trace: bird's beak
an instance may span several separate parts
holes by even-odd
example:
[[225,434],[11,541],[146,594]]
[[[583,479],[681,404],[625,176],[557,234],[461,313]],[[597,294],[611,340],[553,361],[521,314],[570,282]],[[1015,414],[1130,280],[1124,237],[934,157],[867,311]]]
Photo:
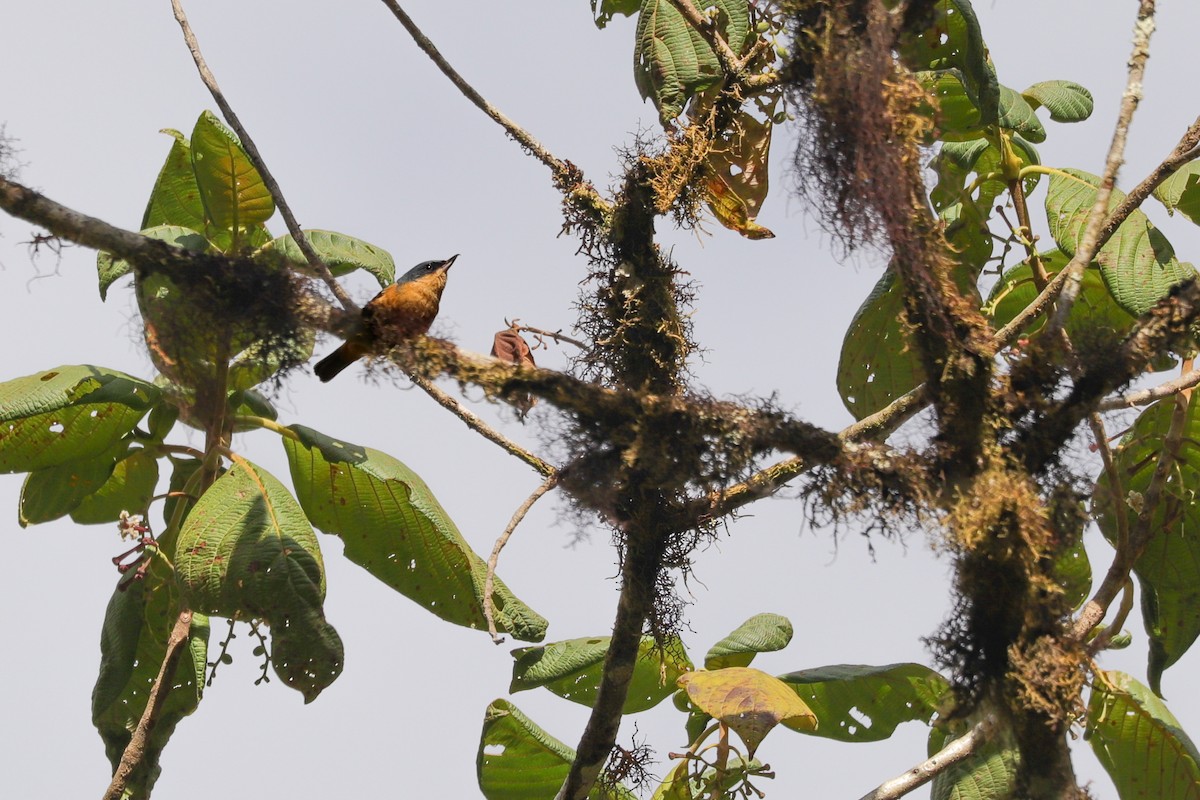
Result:
[[460,254],[456,254],[445,261],[439,266],[442,271],[448,271]]

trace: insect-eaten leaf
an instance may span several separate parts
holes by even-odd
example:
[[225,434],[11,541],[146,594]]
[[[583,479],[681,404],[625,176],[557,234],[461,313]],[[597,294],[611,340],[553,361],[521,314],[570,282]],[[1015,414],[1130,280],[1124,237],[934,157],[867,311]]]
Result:
[[754,221],[769,191],[768,160],[772,129],[771,121],[761,121],[745,111],[739,113],[728,139],[714,148],[707,157],[710,177],[705,186],[705,201],[720,223],[750,239],[774,238],[773,232]]

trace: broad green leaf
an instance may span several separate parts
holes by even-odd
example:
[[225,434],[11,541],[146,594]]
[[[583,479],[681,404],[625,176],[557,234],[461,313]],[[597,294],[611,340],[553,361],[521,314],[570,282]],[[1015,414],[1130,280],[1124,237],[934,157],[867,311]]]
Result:
[[1037,144],[1045,141],[1046,133],[1043,125],[1036,115],[1034,108],[1021,94],[1005,86],[1000,87],[1000,116],[997,124],[1004,129],[1014,131],[1028,141]]
[[1094,106],[1092,94],[1084,87],[1074,82],[1063,80],[1053,80],[1036,83],[1026,89],[1022,94],[1026,101],[1035,109],[1040,105],[1046,107],[1053,121],[1066,123],[1086,120],[1091,115]]
[[248,231],[254,226],[266,222],[275,212],[274,202],[262,179],[234,134],[209,111],[204,111],[192,131],[191,144],[192,166],[209,225],[232,232]]
[[814,733],[822,737],[851,742],[878,741],[890,737],[899,723],[918,721],[927,724],[951,697],[949,684],[941,675],[919,664],[902,663],[883,666],[853,665],[835,665],[800,671],[780,676],[780,680],[789,685],[811,709],[819,723]]
[[[915,77],[938,102],[937,122],[940,138],[944,141],[965,141],[982,137],[988,126],[975,98],[964,83],[962,73],[956,69],[914,73]],[[1000,86],[997,125],[1001,128],[1015,132],[1029,142],[1038,143],[1046,140],[1045,130],[1029,102],[1020,94],[1006,86]]]
[[19,504],[18,520],[21,527],[57,519],[69,514],[87,498],[97,492],[109,479],[113,473],[118,456],[125,451],[121,447],[118,453],[115,449],[93,457],[71,461],[31,472],[23,484]]
[[1200,752],[1162,701],[1136,680],[1124,673],[1104,671],[1096,675],[1088,706],[1087,737],[1097,757],[1114,782],[1121,800],[1195,800],[1200,797]]
[[1153,190],[1154,195],[1172,214],[1177,210],[1194,223],[1200,224],[1200,162],[1193,161],[1183,166]]
[[[513,651],[514,660],[513,675],[509,690],[514,693],[543,686],[563,698],[591,707],[594,703],[611,637],[591,637],[552,643],[544,646],[521,648]],[[623,713],[629,714],[647,710],[675,692],[677,678],[694,668],[679,638],[671,638],[660,648],[651,636],[642,637]]]
[[1181,658],[1200,635],[1200,506],[1194,501],[1200,488],[1200,393],[1195,393],[1187,407],[1182,438],[1173,452],[1164,453],[1164,446],[1176,404],[1175,397],[1159,401],[1141,413],[1116,450],[1115,459],[1125,497],[1113,498],[1109,481],[1102,474],[1097,480],[1093,498],[1101,531],[1110,543],[1118,540],[1116,513],[1124,513],[1131,526],[1161,458],[1169,458],[1169,478],[1163,485],[1160,501],[1151,518],[1152,536],[1133,568],[1141,587],[1143,623],[1150,639],[1148,682],[1159,693],[1162,673]]
[[192,164],[191,146],[187,139],[177,130],[165,129],[160,131],[173,137],[172,145],[154,186],[139,228],[146,229],[161,226],[176,226],[198,231],[204,231],[206,222],[204,209]]
[[[669,0],[642,0],[635,42],[635,81],[643,99],[652,99],[659,111],[660,118],[665,125],[680,115],[688,99],[717,81],[722,73],[719,61],[712,49]],[[747,0],[713,0],[708,5],[716,9],[719,15],[717,27],[735,53],[741,53],[749,39],[749,16]]]
[[934,4],[932,24],[929,29],[907,38],[900,44],[900,52],[907,65],[915,71],[957,69],[968,91],[973,105],[982,110],[981,124],[990,124],[996,120],[999,113],[1000,87],[984,41],[978,19],[969,0],[945,0]]
[[[212,249],[212,244],[193,229],[176,225],[160,225],[142,230],[142,235],[167,242],[190,252],[206,252]],[[107,291],[116,280],[133,271],[132,265],[125,259],[115,258],[107,252],[98,252],[97,257],[97,268],[99,276],[99,287],[102,300],[106,300]]]
[[131,514],[144,514],[154,493],[158,479],[158,460],[146,450],[139,449],[133,451],[117,462],[108,479],[99,489],[85,498],[71,513],[72,520],[79,524],[101,524],[114,522],[118,520],[122,511],[127,511]]
[[[477,757],[477,776],[482,795],[489,800],[527,800],[531,798],[552,798],[561,787],[576,756],[575,751],[542,729],[508,701],[497,699],[486,710]],[[592,800],[635,800],[635,796],[622,786],[610,786],[598,781],[588,796]]]
[[[386,250],[356,238],[335,232],[320,230],[309,230],[302,233],[335,276],[341,276],[361,268],[373,276],[381,286],[385,287],[395,281],[395,265],[391,256]],[[275,252],[280,254],[294,267],[302,271],[308,272],[308,263],[293,237],[289,234],[268,242],[260,250],[266,253]]]
[[[101,662],[92,696],[92,720],[104,743],[107,755],[115,770],[144,710],[148,694],[162,665],[166,642],[178,615],[178,604],[172,597],[168,584],[147,579],[117,589],[110,598],[101,633]],[[208,618],[196,612],[193,616],[187,648],[175,669],[171,688],[151,730],[147,754],[129,781],[132,797],[147,797],[159,773],[159,755],[181,719],[194,711],[200,702],[203,690],[209,632]]]
[[765,736],[780,723],[793,730],[812,732],[818,728],[818,719],[802,698],[783,681],[756,669],[747,667],[730,667],[718,670],[689,672],[679,678],[679,685],[685,689],[692,704],[711,717],[723,723],[736,732],[746,745],[748,757],[752,757]]
[[856,419],[861,419],[885,407],[891,402],[923,382],[924,375],[916,347],[910,346],[902,291],[893,270],[887,269],[851,321],[842,345],[837,376],[838,391],[845,406]]
[[[1172,246],[1142,211],[1135,209],[1096,256],[1103,277],[1115,301],[1133,316],[1141,316],[1167,294],[1173,285],[1196,275],[1194,267],[1177,261]],[[1051,234],[1062,251],[1072,257],[1083,235],[1100,180],[1097,176],[1074,169],[1059,171],[1052,175],[1046,201],[1046,211]],[[1114,188],[1109,201],[1110,210],[1116,207],[1126,196]]]
[[[930,795],[931,800],[998,800],[1012,797],[1016,786],[1020,757],[1019,751],[1008,727],[1001,725],[991,739],[978,747],[970,756],[936,775],[932,783]],[[958,736],[949,736],[941,728],[935,728],[930,731],[928,751],[932,757]]]
[[787,618],[776,614],[760,613],[749,619],[713,646],[706,655],[704,665],[705,669],[712,670],[733,666],[748,666],[758,653],[781,650],[791,641],[793,634],[793,626]]
[[[1066,329],[1072,341],[1083,353],[1101,352],[1118,346],[1133,328],[1138,321],[1114,301],[1097,266],[1092,266],[1084,271],[1078,297],[1072,308],[1066,324]],[[984,309],[995,327],[1002,327],[1028,306],[1039,295],[1029,263],[1025,261],[1007,271],[993,288]],[[1039,254],[1049,277],[1057,275],[1071,259],[1056,248]],[[1036,318],[1026,329],[1025,335],[1033,335],[1044,326],[1045,316]]]
[[604,29],[610,20],[616,15],[631,16],[637,13],[641,4],[641,0],[590,0],[595,23],[599,29]]
[[0,384],[0,472],[26,472],[101,455],[128,433],[159,399],[159,390],[150,384],[116,371],[89,365],[60,367]]
[[[372,449],[337,441],[305,426],[290,426],[299,439],[283,438],[298,498],[310,521],[325,532],[339,536],[345,544],[345,556],[394,589],[451,623],[487,630],[482,603],[487,564],[475,554],[422,479],[395,458]],[[493,598],[497,628],[525,641],[540,641],[545,635],[547,621],[515,597],[501,580],[495,579]]]
[[343,656],[341,643],[335,630],[325,621],[322,608],[325,590],[323,565],[315,534],[298,502],[276,478],[248,461],[237,459],[194,505],[179,535],[175,557],[176,575],[193,607],[206,613],[234,618],[247,617],[266,619],[272,629],[271,663],[282,680],[311,702],[341,673]]

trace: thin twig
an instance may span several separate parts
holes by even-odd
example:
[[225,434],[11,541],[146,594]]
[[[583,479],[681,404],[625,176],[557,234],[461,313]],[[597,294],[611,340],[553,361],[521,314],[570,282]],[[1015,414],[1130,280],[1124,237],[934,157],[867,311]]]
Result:
[[571,172],[568,163],[557,158],[529,133],[489,102],[452,67],[429,38],[420,29],[396,0],[383,0],[384,4],[404,27],[417,45],[449,79],[464,96],[507,131],[514,139],[545,165],[561,180],[569,179]]
[[488,561],[483,593],[483,607],[489,633],[496,644],[501,644],[504,640],[498,633],[494,619],[495,612],[493,600],[495,574],[500,554],[515,530],[538,499],[555,487],[560,477],[555,473],[548,476],[521,505],[513,515],[505,529],[496,541]]
[[466,425],[514,456],[525,462],[542,475],[548,477],[555,476],[557,472],[556,468],[518,445],[485,423],[482,419],[466,408],[454,398],[443,391],[428,378],[410,372],[409,376],[413,382],[428,394],[437,402],[460,418]]
[[1142,89],[1146,63],[1149,57],[1149,41],[1155,27],[1155,0],[1141,0],[1134,29],[1133,48],[1128,64],[1128,77],[1112,139],[1106,159],[1104,172],[1082,237],[1070,262],[1062,271],[1067,277],[1046,330],[1052,336],[1063,328],[1081,288],[1083,273],[1103,244],[1101,235],[1109,210],[1109,202],[1118,172],[1124,161],[1124,152],[1132,117],[1142,97]]
[[125,793],[129,779],[137,767],[142,765],[147,753],[150,733],[158,717],[169,691],[171,680],[189,637],[193,612],[184,606],[180,611],[167,641],[163,661],[158,674],[150,689],[145,708],[104,796],[104,800],[119,800]]
[[519,332],[528,332],[540,337],[542,336],[551,338],[558,342],[565,342],[574,345],[582,350],[589,350],[590,348],[588,344],[580,340],[568,336],[558,331],[551,331],[521,324],[519,324],[519,320],[513,320],[511,326]]
[[863,796],[860,800],[895,800],[927,783],[939,774],[976,753],[979,747],[991,740],[998,727],[997,721],[989,715],[965,734],[949,743],[938,753],[899,776],[885,782],[872,791]]
[[304,255],[309,265],[347,311],[357,312],[357,306],[337,281],[303,233],[282,192],[249,134],[226,99],[201,53],[198,42],[190,26],[180,0],[171,0],[174,15],[182,30],[185,41],[199,72],[201,79],[219,106],[225,119],[238,135],[247,154],[262,178],[278,209],[291,236]]
[[1108,398],[1100,403],[1098,407],[1098,411],[1111,411],[1147,405],[1180,392],[1191,389],[1200,383],[1200,370],[1189,370],[1177,378],[1159,385],[1122,396]]

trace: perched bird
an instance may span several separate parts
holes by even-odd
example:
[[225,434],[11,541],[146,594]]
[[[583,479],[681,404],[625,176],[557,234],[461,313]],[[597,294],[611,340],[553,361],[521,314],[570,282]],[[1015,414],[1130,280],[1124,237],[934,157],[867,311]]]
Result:
[[408,271],[395,283],[387,287],[377,295],[363,308],[361,321],[341,346],[317,364],[313,370],[322,382],[327,382],[360,358],[382,347],[391,347],[427,332],[438,313],[441,296],[446,284],[448,271],[458,256],[457,254],[448,259],[422,262]]

